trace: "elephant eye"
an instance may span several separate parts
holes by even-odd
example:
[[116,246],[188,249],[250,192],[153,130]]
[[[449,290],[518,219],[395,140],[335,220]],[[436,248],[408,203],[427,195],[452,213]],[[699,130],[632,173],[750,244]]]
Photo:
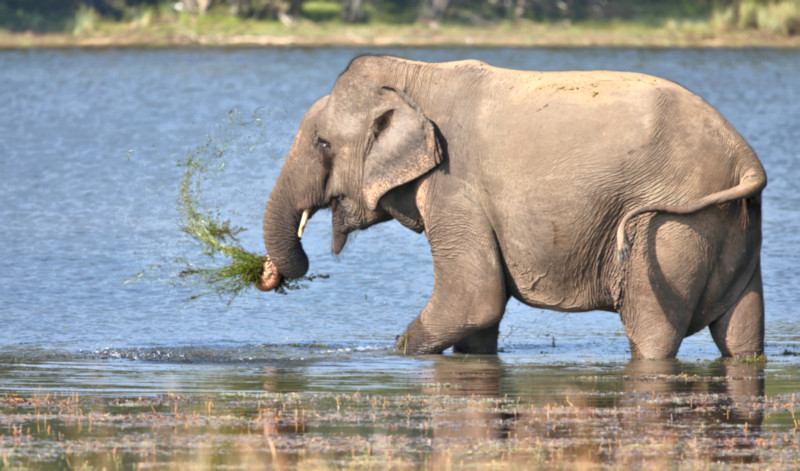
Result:
[[323,164],[327,170],[327,171],[331,171],[333,164],[334,152],[333,152],[331,144],[327,141],[317,136],[315,140],[315,143],[322,157]]
[[321,138],[317,137],[317,141],[316,143],[319,148],[325,151],[331,150],[331,146],[329,142]]

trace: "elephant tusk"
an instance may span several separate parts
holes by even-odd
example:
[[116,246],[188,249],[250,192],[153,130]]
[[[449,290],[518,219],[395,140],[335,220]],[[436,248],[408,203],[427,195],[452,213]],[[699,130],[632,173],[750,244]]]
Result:
[[298,238],[301,238],[308,220],[310,212],[307,208],[302,214],[301,220],[298,229],[297,234]]

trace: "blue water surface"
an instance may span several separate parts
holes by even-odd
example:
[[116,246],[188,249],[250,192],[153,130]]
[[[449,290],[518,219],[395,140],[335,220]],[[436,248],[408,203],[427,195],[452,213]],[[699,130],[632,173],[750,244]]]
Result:
[[[263,207],[303,113],[319,97],[325,94],[353,56],[370,52],[388,53],[429,62],[476,58],[498,66],[522,69],[618,69],[655,74],[681,83],[714,105],[752,145],[766,166],[770,181],[764,196],[764,240],[762,263],[766,299],[767,353],[775,357],[800,350],[800,297],[797,293],[800,231],[798,148],[800,138],[800,52],[792,50],[590,49],[368,49],[346,48],[288,49],[196,49],[129,49],[0,51],[0,300],[0,350],[13,357],[45,358],[49,355],[91,355],[135,360],[174,359],[188,352],[211,352],[206,357],[240,362],[255,358],[351,355],[366,351],[388,352],[396,337],[424,306],[434,283],[427,239],[391,221],[354,235],[340,257],[330,255],[330,217],[324,211],[311,221],[303,240],[313,272],[329,274],[286,296],[252,292],[231,302],[211,296],[186,301],[195,291],[175,284],[179,257],[196,257],[195,247],[178,229],[177,193],[183,169],[176,163],[210,141],[231,143],[221,159],[226,164],[202,196],[226,218],[249,230],[241,235],[245,248],[263,252],[260,230]],[[616,314],[600,312],[566,314],[528,308],[512,300],[501,327],[501,358],[508,362],[624,362],[629,356],[628,343]],[[679,357],[686,359],[714,360],[719,354],[708,333],[703,332],[684,341]]]

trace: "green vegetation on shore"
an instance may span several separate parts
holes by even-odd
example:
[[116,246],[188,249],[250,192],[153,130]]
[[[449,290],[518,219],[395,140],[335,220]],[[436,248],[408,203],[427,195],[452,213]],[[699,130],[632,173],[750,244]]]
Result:
[[800,0],[747,0],[655,1],[609,0],[602,2],[567,0],[370,0],[168,0],[78,0],[67,2],[56,0],[2,0],[0,4],[0,47],[70,47],[218,45],[311,46],[329,45],[386,46],[466,45],[471,46],[630,46],[669,47],[678,46],[739,47],[757,46],[800,47]]

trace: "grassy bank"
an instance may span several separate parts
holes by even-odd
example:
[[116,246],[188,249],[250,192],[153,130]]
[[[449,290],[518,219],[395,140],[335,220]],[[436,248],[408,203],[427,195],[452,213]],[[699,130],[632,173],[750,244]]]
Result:
[[726,47],[734,48],[757,47],[800,48],[800,35],[789,35],[767,29],[722,27],[709,20],[700,22],[668,21],[660,25],[631,22],[615,22],[562,24],[529,22],[503,23],[480,26],[450,25],[446,24],[435,27],[420,24],[396,25],[297,22],[289,25],[271,21],[258,21],[227,17],[181,15],[167,18],[141,18],[127,22],[111,22],[97,18],[85,20],[73,32],[53,33],[12,32],[0,29],[0,48],[100,47],[269,46],[275,47],[288,46],[313,47],[317,46],[418,47],[430,46],[515,47]]

